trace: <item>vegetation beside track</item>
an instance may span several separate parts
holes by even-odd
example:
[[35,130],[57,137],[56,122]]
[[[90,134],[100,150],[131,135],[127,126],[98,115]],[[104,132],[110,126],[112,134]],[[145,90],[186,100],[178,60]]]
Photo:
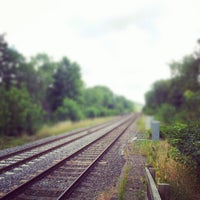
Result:
[[[197,176],[195,167],[189,158],[180,152],[176,147],[171,145],[168,140],[152,141],[148,137],[144,140],[136,140],[132,145],[132,152],[135,154],[140,154],[145,156],[147,161],[147,165],[153,166],[156,170],[156,177],[157,182],[164,182],[170,184],[171,192],[171,199],[174,200],[178,199],[181,200],[189,200],[187,199],[194,200],[199,199],[200,195],[199,190],[200,192],[200,187]],[[144,132],[145,131],[146,136],[150,135],[150,131],[144,130],[144,117],[138,121],[139,128],[140,126]]]
[[53,123],[69,120],[74,122],[89,118],[91,119],[99,117],[115,116],[120,114],[129,113],[134,111],[134,103],[123,96],[116,94],[109,88],[102,85],[86,88],[85,84],[82,79],[81,68],[76,62],[72,62],[65,56],[59,60],[56,61],[45,53],[36,55],[27,60],[22,54],[15,49],[11,48],[5,40],[4,35],[0,34],[0,107],[0,136],[21,136],[22,134],[33,135],[45,124]]
[[[200,124],[199,120],[200,114],[200,59],[199,48],[198,50],[178,61],[173,62],[169,65],[171,74],[171,78],[164,80],[158,80],[153,84],[151,89],[145,95],[145,104],[143,111],[148,115],[152,115],[161,122],[161,137],[167,141],[156,144],[144,144],[149,145],[149,151],[155,156],[156,151],[152,152],[151,149],[157,149],[162,150],[157,146],[166,146],[165,152],[167,157],[165,158],[169,163],[171,158],[175,164],[171,164],[172,171],[169,175],[174,174],[173,180],[171,184],[173,192],[177,197],[172,197],[175,199],[200,199],[200,195],[196,192],[200,191],[199,184],[196,184],[196,179],[200,180]],[[196,198],[195,195],[199,195]],[[200,44],[198,40],[198,45]],[[164,164],[165,160],[163,160]]]
[[98,123],[102,123],[111,119],[111,117],[105,117],[103,118],[99,118],[83,120],[78,122],[65,121],[57,123],[53,125],[45,125],[35,134],[31,136],[24,134],[20,136],[1,136],[0,134],[0,147],[1,151],[3,149],[12,147],[35,141],[35,140],[59,134],[65,132],[80,128],[86,127],[98,124]]

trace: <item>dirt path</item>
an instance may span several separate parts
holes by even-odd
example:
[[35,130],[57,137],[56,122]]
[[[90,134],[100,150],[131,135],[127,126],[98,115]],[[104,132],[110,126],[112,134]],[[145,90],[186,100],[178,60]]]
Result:
[[144,200],[146,197],[146,193],[145,168],[145,159],[143,156],[139,155],[129,155],[127,159],[127,164],[129,168],[128,172],[127,181],[125,189],[125,192],[123,200]]

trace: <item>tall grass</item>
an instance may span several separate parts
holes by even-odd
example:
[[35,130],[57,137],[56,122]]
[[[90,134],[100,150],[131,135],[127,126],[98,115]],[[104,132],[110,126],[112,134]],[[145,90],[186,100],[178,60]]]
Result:
[[127,183],[128,179],[128,175],[130,170],[130,165],[126,164],[124,168],[123,175],[121,176],[123,176],[121,180],[120,180],[118,192],[118,200],[123,200],[124,196]]
[[[139,140],[134,143],[133,148],[133,153],[139,153],[147,157],[147,165],[153,166],[156,170],[157,182],[165,182],[170,184],[171,190],[171,200],[193,200],[200,199],[200,187],[195,176],[193,169],[184,163],[177,162],[174,158],[175,154],[178,153],[175,149],[170,146],[167,141],[159,141],[143,140]],[[176,156],[180,156],[179,154]]]
[[104,191],[98,195],[97,200],[111,200],[112,199],[116,192],[116,188],[112,187],[110,188],[109,188],[105,191]]
[[68,121],[60,122],[50,126],[51,125],[45,125],[37,132],[33,135],[30,136],[26,134],[25,133],[20,136],[13,136],[11,137],[0,135],[0,149],[3,149],[12,147],[25,144],[26,143],[34,141],[38,139],[44,138],[49,136],[56,135],[61,133],[70,131],[76,129],[90,126],[105,122],[106,121],[107,121],[112,118],[110,117],[104,117],[106,118],[102,118],[88,119],[77,122],[72,122]]
[[138,118],[136,122],[137,128],[142,134],[141,133],[142,138],[150,138],[151,133],[149,132],[151,131],[147,130],[146,129],[145,121],[146,119],[145,115],[141,115],[139,119]]
[[90,126],[95,125],[99,123],[102,123],[112,118],[96,118],[94,119],[88,119],[77,122],[66,121],[57,123],[51,126],[47,125],[44,125],[36,134],[38,138],[42,138],[48,136],[57,135],[57,134],[69,131],[80,128]]
[[145,125],[144,120],[145,122],[145,117],[146,116],[142,115],[137,119],[136,123],[137,127],[141,132],[145,132]]
[[28,136],[25,134],[22,135],[17,137],[11,136],[13,137],[9,136],[6,136],[0,135],[0,150],[8,148],[17,146],[22,145],[29,142],[34,141],[34,137],[32,136]]

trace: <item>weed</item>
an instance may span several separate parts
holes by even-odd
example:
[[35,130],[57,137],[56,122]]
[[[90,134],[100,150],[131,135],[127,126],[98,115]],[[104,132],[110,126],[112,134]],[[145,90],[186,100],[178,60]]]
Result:
[[78,122],[73,123],[69,121],[61,122],[58,123],[51,126],[45,125],[41,128],[38,132],[31,136],[29,136],[25,134],[22,135],[17,137],[12,137],[4,136],[0,135],[0,149],[3,149],[12,147],[25,144],[26,143],[34,141],[38,139],[44,138],[50,136],[59,134],[65,132],[80,128],[85,127],[91,126],[100,123],[102,123],[112,118],[97,118],[95,119],[89,119]]
[[141,115],[141,116],[138,120],[137,118],[136,124],[139,131],[140,129],[140,133],[141,132],[143,137],[141,138],[144,138],[149,139],[151,136],[151,131],[150,130],[146,130],[145,124],[146,118],[146,116],[145,115]]
[[47,136],[54,135],[64,132],[70,131],[78,128],[90,126],[107,121],[110,119],[108,118],[97,118],[95,119],[88,119],[77,122],[73,122],[69,121],[60,122],[51,126],[44,125],[42,129],[37,132],[36,134],[40,139],[40,137],[42,138]]
[[124,169],[123,176],[120,182],[119,187],[118,200],[123,200],[123,199],[125,192],[126,185],[128,180],[128,176],[130,169],[130,165],[127,164]]
[[145,125],[144,120],[145,122],[145,117],[143,114],[138,120],[137,118],[136,124],[138,128],[141,132],[145,131]]
[[116,192],[116,189],[115,188],[111,188],[103,192],[98,196],[97,200],[109,200],[113,197]]
[[[189,199],[191,200],[199,198],[198,190],[200,189],[193,170],[185,164],[181,163],[174,159],[175,155],[177,152],[171,147],[167,141],[159,141],[143,140],[139,140],[134,143],[133,149],[134,148],[135,153],[140,153],[147,157],[147,165],[153,166],[156,170],[156,178],[157,182],[166,182],[170,184],[171,188],[171,200],[179,199],[184,200]],[[179,154],[176,156],[180,156]]]

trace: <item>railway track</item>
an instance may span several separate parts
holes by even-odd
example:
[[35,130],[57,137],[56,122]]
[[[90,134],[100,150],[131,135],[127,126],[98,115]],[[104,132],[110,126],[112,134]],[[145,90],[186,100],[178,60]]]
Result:
[[109,125],[110,124],[115,122],[120,119],[119,118],[119,117],[116,118],[107,122],[96,125],[91,127],[83,128],[70,132],[64,133],[57,136],[47,137],[49,138],[39,140],[35,143],[33,142],[32,144],[25,146],[27,145],[22,146],[20,149],[16,150],[13,147],[13,151],[9,152],[6,152],[1,155],[0,156],[0,161],[4,160],[8,158],[10,158],[21,153],[27,152],[35,149],[42,146],[61,140],[76,134],[86,131],[95,131],[95,129],[98,130],[98,128],[102,128]]
[[41,156],[60,148],[66,145],[93,133],[106,127],[110,124],[114,122],[116,120],[113,120],[108,122],[94,126],[89,128],[83,129],[66,134],[57,137],[38,144],[34,145],[30,147],[24,148],[14,152],[9,153],[5,155],[0,156],[0,174],[13,168],[21,165]]
[[134,116],[124,119],[111,128],[107,129],[104,133],[99,135],[98,138],[94,139],[87,144],[77,150],[59,161],[57,160],[52,166],[36,175],[29,180],[27,180],[19,186],[18,185],[11,189],[13,190],[3,194],[1,199],[62,199],[67,198],[80,181],[90,170],[95,164],[105,153],[111,146],[125,131],[133,122],[137,116],[132,117]]
[[[83,141],[87,142],[90,138],[94,138],[98,136],[104,129],[107,129],[117,123],[117,119],[82,130],[76,131],[69,134],[65,134],[60,136],[58,136],[59,140],[54,140],[58,138],[49,139],[50,143],[51,144],[47,144],[45,140],[43,147],[40,143],[38,148],[38,144],[31,146],[32,152],[28,150],[31,148],[24,148],[22,150],[16,151],[17,156],[11,152],[8,157],[6,154],[6,159],[1,161],[1,165],[3,163],[0,170],[1,171],[0,176],[0,197],[20,185],[24,182],[27,181],[52,165],[52,163],[56,163],[65,156],[76,150],[80,143],[79,141]],[[5,157],[5,155],[2,156]]]

